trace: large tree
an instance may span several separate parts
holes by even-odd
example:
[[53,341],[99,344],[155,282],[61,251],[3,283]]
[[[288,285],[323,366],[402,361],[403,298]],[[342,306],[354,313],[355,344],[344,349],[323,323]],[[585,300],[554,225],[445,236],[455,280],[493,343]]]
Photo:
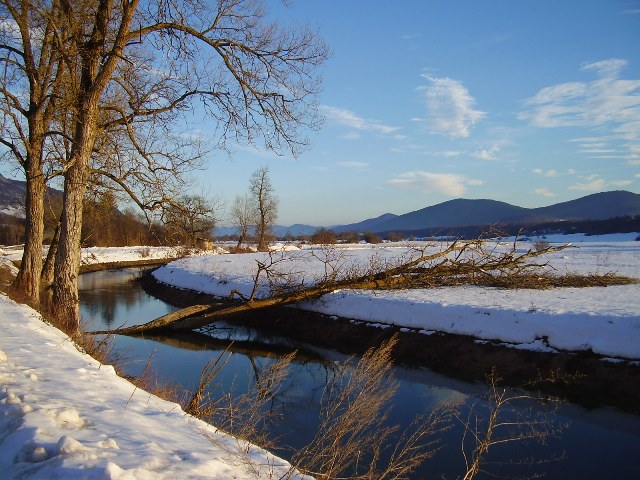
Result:
[[269,167],[265,166],[255,171],[252,175],[250,181],[250,194],[253,202],[254,220],[259,251],[264,251],[268,250],[268,240],[271,233],[272,227],[277,217],[278,207],[278,200],[274,193],[274,189],[269,176]]
[[[83,0],[54,0],[37,5],[24,0],[13,0],[25,11],[36,9],[49,19],[58,54],[58,68],[63,72],[65,109],[58,122],[58,145],[64,145],[65,155],[59,166],[64,179],[64,198],[60,240],[55,264],[53,298],[59,315],[76,325],[78,320],[77,278],[79,263],[83,197],[91,174],[100,173],[136,196],[128,182],[139,180],[131,168],[120,168],[124,159],[144,168],[151,176],[172,170],[163,166],[162,160],[174,161],[186,153],[190,159],[201,155],[171,148],[171,127],[193,112],[196,102],[214,123],[212,135],[218,147],[230,149],[237,143],[261,144],[268,149],[297,155],[308,144],[302,129],[316,127],[319,121],[315,101],[320,82],[315,69],[326,59],[327,51],[315,32],[303,27],[289,30],[269,21],[263,2],[255,0],[177,1],[101,0],[93,3]],[[114,132],[126,143],[105,141]],[[149,207],[149,202],[138,198],[139,204]],[[115,160],[107,171],[101,166]]]
[[60,34],[64,27],[60,8],[54,8],[54,2],[45,1],[0,0],[0,74],[2,78],[0,85],[0,143],[5,146],[4,156],[12,158],[22,169],[26,180],[25,227],[25,245],[20,270],[14,285],[32,305],[38,305],[39,301],[44,225],[44,200],[48,175],[47,162],[47,140],[51,133],[52,123],[60,107],[64,81],[60,63],[61,59]]

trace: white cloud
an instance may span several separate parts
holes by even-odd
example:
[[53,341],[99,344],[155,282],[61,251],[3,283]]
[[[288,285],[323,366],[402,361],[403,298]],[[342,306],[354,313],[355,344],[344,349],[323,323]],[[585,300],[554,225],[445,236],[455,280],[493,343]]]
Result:
[[628,158],[628,152],[633,152],[640,148],[640,80],[621,79],[620,76],[628,61],[614,58],[586,64],[581,67],[582,71],[594,73],[598,77],[589,82],[571,82],[554,85],[543,89],[525,102],[526,110],[517,115],[520,119],[529,121],[531,125],[543,128],[566,127],[582,127],[608,130],[606,134],[599,137],[587,137],[571,140],[582,144],[581,153],[596,158]]
[[601,191],[608,188],[619,188],[627,186],[634,181],[628,179],[622,180],[606,180],[595,174],[583,178],[583,182],[569,186],[569,190],[588,191]]
[[577,172],[573,169],[569,169],[563,172],[559,172],[559,171],[555,169],[551,169],[545,170],[538,168],[532,170],[533,173],[547,177],[551,178],[556,177],[563,175],[572,175],[576,173]]
[[494,145],[488,148],[481,149],[472,153],[473,157],[483,160],[493,161],[498,159],[498,155],[500,151],[500,147],[498,145]]
[[547,197],[551,197],[555,196],[555,194],[547,189],[548,188],[536,188],[538,189],[534,189],[533,193],[535,193],[535,194]]
[[428,193],[436,192],[450,196],[458,197],[464,194],[468,186],[474,186],[481,185],[482,181],[475,179],[471,179],[461,175],[455,174],[436,173],[420,171],[404,173],[393,179],[389,180],[389,184],[400,188],[411,189],[416,189]]
[[424,122],[431,133],[442,134],[453,138],[468,137],[471,130],[479,120],[485,117],[486,113],[474,108],[476,102],[467,89],[460,81],[446,77],[436,77],[432,75],[424,75],[430,84],[418,89],[424,92],[424,99],[427,109],[427,118],[418,120]]
[[338,165],[342,167],[349,168],[354,168],[356,169],[365,168],[369,166],[369,164],[364,162],[352,161],[346,161],[342,162],[339,162]]
[[357,130],[366,131],[371,131],[384,134],[390,134],[395,132],[401,128],[387,125],[375,120],[369,120],[365,119],[351,111],[343,108],[327,106],[326,105],[321,107],[326,117],[338,123]]

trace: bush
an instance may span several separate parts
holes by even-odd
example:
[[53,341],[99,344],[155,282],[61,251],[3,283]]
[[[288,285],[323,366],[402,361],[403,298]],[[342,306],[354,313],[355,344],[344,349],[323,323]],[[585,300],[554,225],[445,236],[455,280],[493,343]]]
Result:
[[336,244],[337,240],[336,232],[323,228],[319,228],[310,238],[310,242],[313,244]]
[[346,243],[359,243],[360,239],[360,236],[358,232],[352,231],[348,231],[346,232],[342,232],[338,234],[338,238],[341,242]]
[[542,239],[538,239],[533,243],[534,249],[538,252],[549,248],[551,245],[549,241]]
[[374,244],[378,244],[383,242],[380,236],[374,233],[370,232],[366,232],[363,234],[363,238],[366,243]]
[[391,232],[387,234],[387,239],[391,242],[399,242],[405,239],[402,233],[396,232]]

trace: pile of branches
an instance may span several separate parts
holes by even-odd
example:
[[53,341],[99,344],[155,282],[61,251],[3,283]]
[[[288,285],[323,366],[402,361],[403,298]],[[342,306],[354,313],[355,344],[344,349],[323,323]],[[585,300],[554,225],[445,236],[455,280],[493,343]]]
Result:
[[[283,272],[277,267],[290,260],[284,253],[276,254],[270,253],[267,261],[259,261],[252,292],[247,298],[237,291],[231,291],[230,298],[242,300],[231,305],[209,304],[192,306],[164,316],[145,324],[101,333],[115,333],[132,335],[161,330],[190,330],[203,327],[223,317],[268,308],[315,300],[328,293],[342,289],[384,290],[425,288],[460,285],[476,285],[506,288],[524,288],[583,287],[626,284],[633,283],[637,280],[612,274],[591,274],[587,275],[569,274],[560,275],[545,261],[540,261],[545,255],[569,248],[571,244],[518,251],[516,241],[509,249],[495,242],[475,241],[455,241],[442,250],[432,253],[428,246],[412,249],[409,254],[394,260],[389,260],[372,257],[367,267],[361,268],[346,263],[343,256],[335,249],[325,250],[323,254],[311,253],[324,264],[324,275],[310,285],[306,285],[304,279],[299,278],[300,272]],[[262,279],[266,279],[271,294],[263,298],[256,298]]]

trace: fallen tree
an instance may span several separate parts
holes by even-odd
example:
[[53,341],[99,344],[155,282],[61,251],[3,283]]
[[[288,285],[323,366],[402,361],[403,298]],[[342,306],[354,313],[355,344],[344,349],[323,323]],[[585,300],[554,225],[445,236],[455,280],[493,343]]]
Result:
[[[247,297],[235,290],[230,293],[230,299],[241,299],[231,304],[219,302],[190,306],[143,324],[114,330],[91,332],[95,334],[113,334],[136,335],[160,331],[185,331],[203,327],[225,317],[275,307],[312,301],[339,289],[381,290],[460,285],[479,285],[506,288],[549,288],[557,286],[590,286],[632,283],[636,280],[611,274],[595,275],[556,275],[548,266],[548,262],[537,262],[539,257],[568,248],[571,244],[518,251],[516,242],[505,252],[497,244],[476,240],[472,241],[456,241],[440,251],[429,253],[428,247],[412,249],[410,255],[391,261],[372,258],[364,271],[352,265],[346,265],[338,256],[325,254],[322,260],[325,264],[325,275],[309,286],[304,280],[296,279],[294,272],[281,272],[275,268],[285,257],[274,258],[274,253],[269,253],[269,262],[259,262],[251,294]],[[271,294],[263,298],[256,298],[261,279],[265,278]]]

